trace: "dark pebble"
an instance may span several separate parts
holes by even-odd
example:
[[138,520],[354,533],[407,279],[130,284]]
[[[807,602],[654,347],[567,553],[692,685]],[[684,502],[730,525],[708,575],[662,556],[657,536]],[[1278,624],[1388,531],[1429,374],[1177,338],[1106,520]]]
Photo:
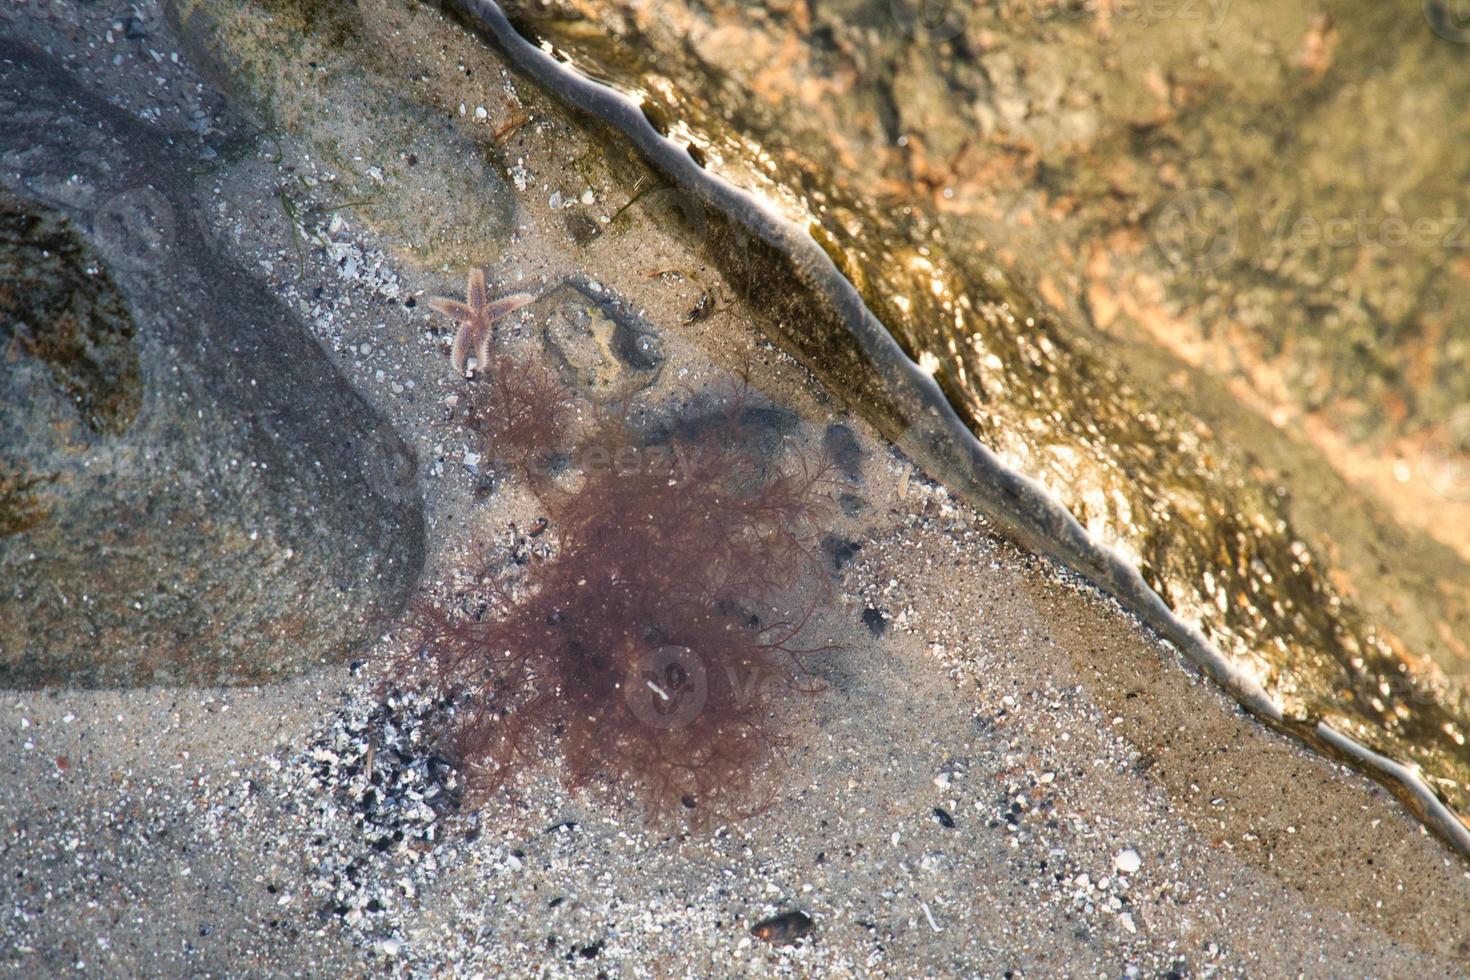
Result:
[[887,627],[887,616],[880,610],[869,606],[862,612],[862,621],[868,628],[874,636],[882,636]]
[[794,943],[811,932],[814,924],[810,916],[800,910],[791,910],[760,921],[751,928],[751,934],[767,942],[778,945]]
[[832,556],[834,570],[840,570],[856,556],[862,547],[861,543],[833,536],[829,536],[822,541],[824,549]]

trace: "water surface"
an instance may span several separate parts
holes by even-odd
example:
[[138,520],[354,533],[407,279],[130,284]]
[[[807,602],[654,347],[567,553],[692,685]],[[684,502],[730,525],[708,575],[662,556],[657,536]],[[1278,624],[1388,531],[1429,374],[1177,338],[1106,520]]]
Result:
[[[650,5],[571,1],[509,9],[517,29],[578,70],[629,95],[658,131],[682,144],[696,162],[807,232],[984,446],[1062,503],[1093,540],[1136,571],[1179,622],[1200,633],[1271,706],[1259,711],[1325,749],[1356,754],[1335,732],[1405,766],[1458,814],[1470,814],[1470,704],[1463,681],[1470,588],[1470,513],[1457,490],[1467,445],[1455,409],[1467,396],[1466,260],[1452,242],[1467,183],[1447,161],[1466,84],[1440,80],[1441,60],[1460,54],[1424,20],[1353,8],[1324,23],[1304,8],[1222,5],[1206,21],[1155,5],[1152,19],[1054,3],[1004,4],[966,14],[894,3]],[[883,402],[840,338],[794,312],[791,342],[875,405]],[[713,215],[682,214],[735,283],[757,283],[751,251],[722,247]],[[1395,116],[1377,127],[1399,145],[1358,139],[1341,120],[1372,109]],[[1423,236],[1397,245],[1395,215],[1411,234],[1416,214]],[[1277,157],[1307,171],[1261,176]],[[1351,163],[1362,171],[1350,181],[1333,168]]]

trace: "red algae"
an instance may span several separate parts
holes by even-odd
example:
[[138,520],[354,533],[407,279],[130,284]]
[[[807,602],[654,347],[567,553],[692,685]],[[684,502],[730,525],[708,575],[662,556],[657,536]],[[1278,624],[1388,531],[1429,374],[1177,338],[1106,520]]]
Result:
[[629,398],[610,406],[582,402],[546,368],[502,355],[493,359],[470,401],[466,422],[501,468],[525,481],[545,509],[549,552],[543,562],[472,569],[483,602],[474,613],[424,599],[415,604],[405,622],[415,640],[410,669],[456,706],[445,731],[446,746],[465,774],[472,802],[509,788],[518,770],[559,753],[566,784],[576,789],[600,781],[636,793],[652,821],[678,814],[693,824],[753,812],[771,797],[761,772],[783,745],[770,708],[777,692],[813,688],[805,658],[831,648],[807,640],[812,615],[829,586],[813,540],[830,501],[830,465],[759,428],[765,417],[745,393],[723,399],[723,404],[659,429],[633,425]]

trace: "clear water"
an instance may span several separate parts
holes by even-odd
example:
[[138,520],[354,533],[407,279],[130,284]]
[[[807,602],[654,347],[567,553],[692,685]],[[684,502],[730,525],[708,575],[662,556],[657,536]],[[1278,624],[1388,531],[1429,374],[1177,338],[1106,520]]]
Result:
[[[613,0],[508,10],[519,29],[578,69],[639,101],[647,118],[716,175],[760,197],[771,210],[807,229],[911,358],[932,376],[970,430],[1008,466],[1040,483],[1099,541],[1136,569],[1179,619],[1196,628],[1278,704],[1284,724],[1310,739],[1319,721],[1417,772],[1456,814],[1470,814],[1470,702],[1464,681],[1470,604],[1470,417],[1457,415],[1470,348],[1459,285],[1439,273],[1464,258],[1443,243],[1385,250],[1382,216],[1307,197],[1306,219],[1342,217],[1357,250],[1302,245],[1311,229],[1285,204],[1272,213],[1250,197],[1251,178],[1229,169],[1228,191],[1204,187],[1211,168],[1241,168],[1280,151],[1283,132],[1261,133],[1257,121],[1281,90],[1244,89],[1245,106],[1194,119],[1174,141],[1215,128],[1235,138],[1212,162],[1161,150],[1144,116],[1105,135],[1130,96],[1105,81],[1069,78],[1057,64],[1085,64],[1100,31],[1097,11],[1051,3],[1001,5],[966,19],[939,5],[916,14],[901,3],[845,3],[814,14],[804,2],[760,8],[667,4],[654,8]],[[1425,24],[1376,26],[1367,12],[1339,28],[1291,10],[1237,5],[1218,12],[1269,36],[1278,17],[1301,48],[1278,57],[1297,88],[1319,83],[1364,30],[1396,31],[1416,57],[1432,59],[1447,41]],[[1168,24],[1115,19],[1104,26],[1118,35],[1152,30],[1153,58],[1197,68],[1198,79],[1134,72],[1171,107],[1231,69],[1229,44],[1210,65],[1191,47],[1228,24],[1186,21],[1181,9]],[[1326,297],[1260,329],[1254,350],[1221,364],[1237,339],[1213,329],[1220,300],[1276,289],[1259,307],[1296,309],[1316,284]],[[1332,303],[1342,282],[1366,304],[1390,301],[1398,282],[1411,282],[1422,315],[1386,319],[1366,343]],[[1440,233],[1451,234],[1464,194],[1454,174],[1413,185]],[[1369,164],[1365,196],[1409,192]],[[1332,136],[1288,128],[1326,143],[1296,153],[1331,160]],[[993,57],[1013,35],[1036,42],[1009,60]],[[1421,347],[1430,366],[1412,375],[1397,365]],[[1440,333],[1426,340],[1409,327],[1437,317]],[[1042,52],[1071,43],[1081,52],[1056,61]],[[1010,111],[1015,99],[1031,100],[1007,122],[984,115]],[[1459,94],[1448,87],[1424,96],[1447,104]],[[1088,112],[1088,89],[1113,107]],[[700,233],[703,218],[677,215]]]

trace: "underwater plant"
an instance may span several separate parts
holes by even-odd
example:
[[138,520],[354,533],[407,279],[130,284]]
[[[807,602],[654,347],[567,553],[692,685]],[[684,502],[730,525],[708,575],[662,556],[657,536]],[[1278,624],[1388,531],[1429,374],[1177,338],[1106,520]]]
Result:
[[829,501],[829,465],[761,427],[770,410],[752,408],[746,393],[662,424],[634,425],[630,398],[605,405],[578,400],[552,368],[498,353],[489,357],[468,401],[466,423],[497,466],[525,481],[545,510],[534,532],[545,556],[474,568],[476,601],[471,607],[420,599],[407,616],[417,669],[426,683],[455,704],[444,733],[447,749],[462,769],[472,801],[507,787],[517,771],[559,752],[565,784],[577,789],[599,780],[637,793],[652,820],[678,813],[691,823],[752,812],[768,798],[757,792],[757,776],[782,744],[771,713],[775,691],[813,688],[805,658],[830,648],[805,640],[814,612],[829,584],[813,543]]

